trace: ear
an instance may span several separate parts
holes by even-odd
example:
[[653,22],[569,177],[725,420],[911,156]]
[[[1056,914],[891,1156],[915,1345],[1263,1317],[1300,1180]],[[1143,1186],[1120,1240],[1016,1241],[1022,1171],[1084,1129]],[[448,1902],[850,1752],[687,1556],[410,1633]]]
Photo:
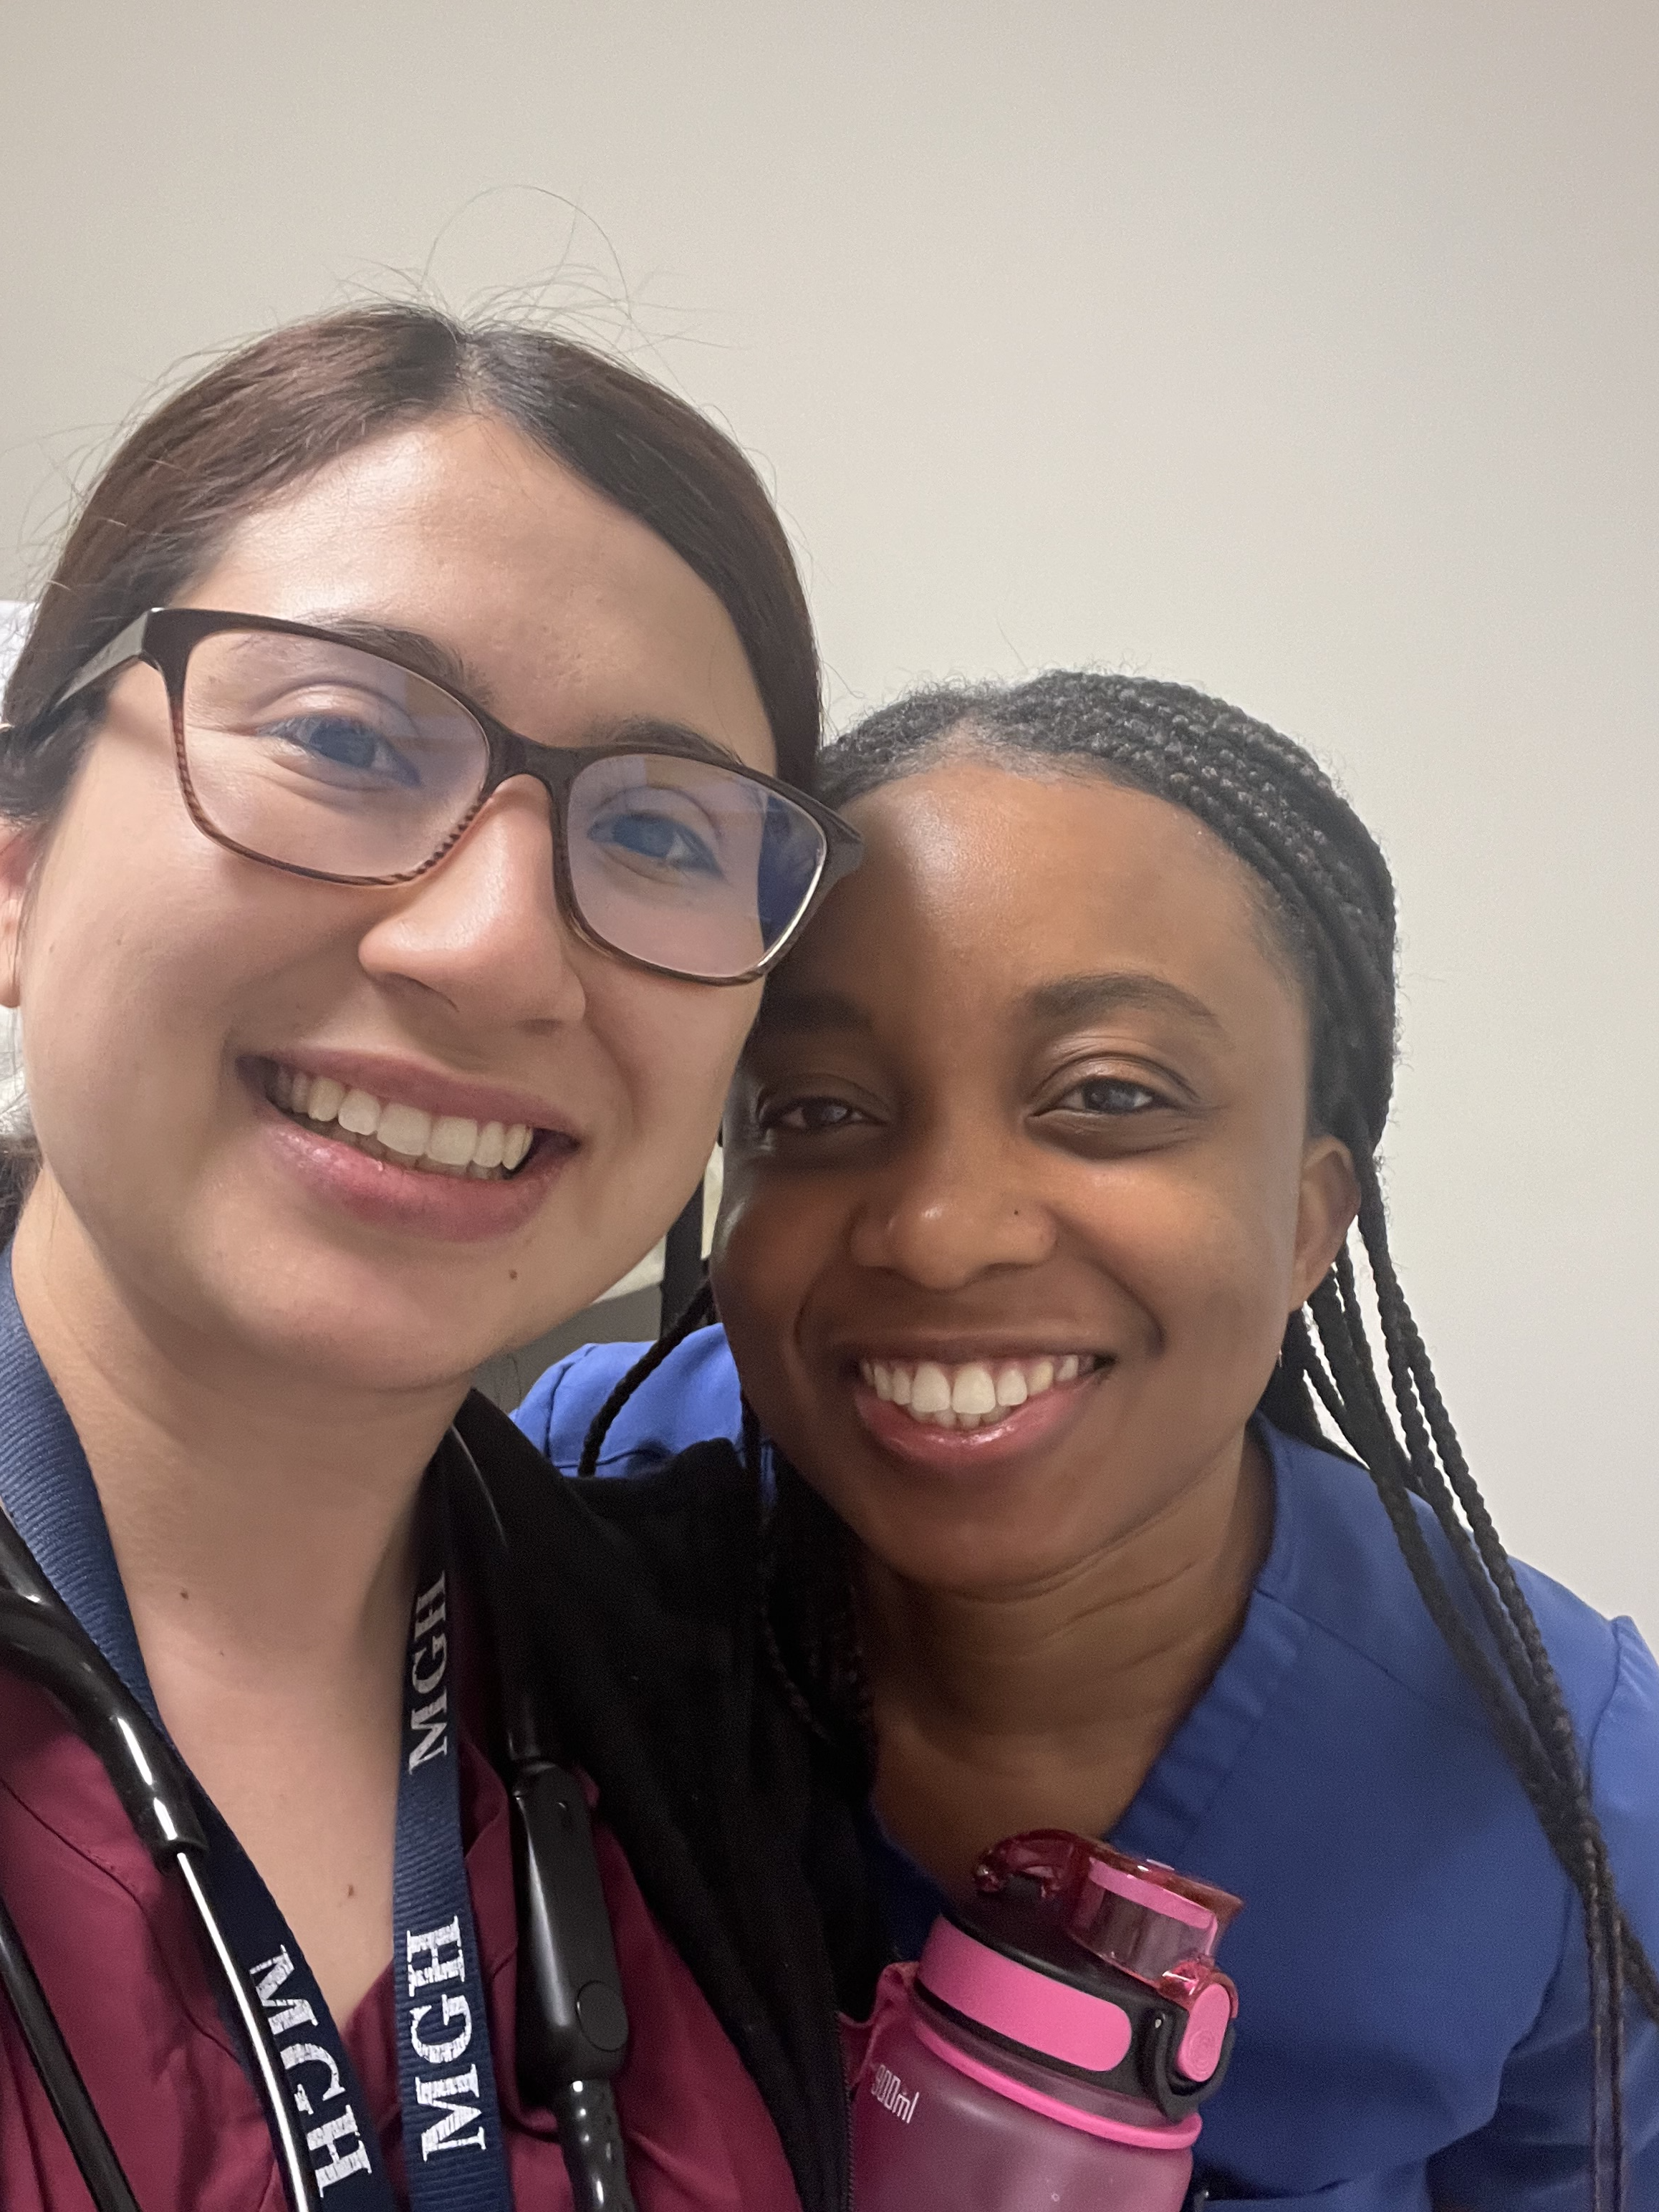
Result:
[[21,998],[22,943],[29,889],[39,854],[39,840],[33,828],[0,817],[0,1006],[17,1008]]
[[1359,1189],[1352,1157],[1346,1146],[1333,1136],[1311,1139],[1305,1148],[1300,1180],[1298,1209],[1291,1280],[1292,1311],[1310,1297],[1333,1265],[1358,1210]]

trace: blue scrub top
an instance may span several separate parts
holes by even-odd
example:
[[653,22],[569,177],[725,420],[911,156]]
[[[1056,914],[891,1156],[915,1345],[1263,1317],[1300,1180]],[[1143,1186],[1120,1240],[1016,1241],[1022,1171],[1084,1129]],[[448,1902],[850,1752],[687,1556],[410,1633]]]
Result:
[[[1231,2073],[1205,2115],[1198,2158],[1242,2199],[1297,2212],[1585,2212],[1590,2037],[1582,1923],[1576,1900],[1472,1692],[1424,1607],[1368,1476],[1349,1462],[1265,1429],[1275,1486],[1274,1533],[1237,1644],[1148,1776],[1109,1840],[1222,1886],[1247,1900],[1220,1953],[1242,1995]],[[1659,1670],[1631,1621],[1607,1622],[1548,1577],[1518,1568],[1590,1759],[1595,1793],[1628,1920],[1659,1961]],[[602,1473],[643,1472],[700,1438],[739,1436],[738,1382],[720,1330],[709,1328],[690,1336],[637,1391],[608,1434]],[[588,1346],[544,1375],[515,1418],[559,1466],[574,1472],[588,1422],[643,1346]],[[1632,2212],[1659,2206],[1659,2031],[1634,2012],[1626,2081]],[[942,1899],[931,1880],[872,1819],[868,1833],[896,1943],[914,1957]]]

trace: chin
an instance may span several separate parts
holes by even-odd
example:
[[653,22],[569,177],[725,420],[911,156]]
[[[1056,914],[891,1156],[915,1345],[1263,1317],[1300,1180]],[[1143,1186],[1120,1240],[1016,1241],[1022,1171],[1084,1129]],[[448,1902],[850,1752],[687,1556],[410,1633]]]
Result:
[[303,1311],[265,1306],[241,1316],[235,1331],[261,1370],[289,1377],[296,1398],[419,1394],[452,1389],[459,1395],[469,1387],[471,1373],[498,1348],[493,1334],[480,1331],[477,1315],[428,1307],[417,1311],[384,1297],[356,1303],[349,1311],[331,1302]]
[[[216,1254],[183,1254],[161,1301],[196,1341],[198,1360],[241,1368],[250,1385],[263,1393],[275,1382],[300,1398],[431,1392],[452,1385],[462,1392],[473,1369],[515,1337],[536,1333],[517,1326],[521,1303],[508,1279],[508,1261],[488,1272],[465,1263],[400,1267],[276,1234],[268,1223],[262,1237],[251,1228],[215,1240]],[[227,1255],[258,1255],[258,1265],[227,1264]]]

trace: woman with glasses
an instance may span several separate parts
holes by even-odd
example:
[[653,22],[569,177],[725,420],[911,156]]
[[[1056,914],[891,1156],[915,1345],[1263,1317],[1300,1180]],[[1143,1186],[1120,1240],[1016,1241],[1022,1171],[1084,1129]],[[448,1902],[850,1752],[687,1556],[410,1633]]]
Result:
[[[566,341],[386,306],[278,331],[209,372],[132,434],[86,500],[9,682],[0,750],[0,975],[21,1021],[33,1136],[9,1161],[15,1219],[0,1289],[0,1492],[10,1591],[0,1664],[15,1666],[42,1612],[93,1650],[75,1692],[0,1671],[0,2197],[9,2212],[74,2207],[106,2151],[144,2208],[320,2203],[345,2211],[628,2203],[601,2078],[613,2073],[631,2190],[653,2212],[840,2204],[840,2114],[820,2125],[830,2004],[757,1926],[793,1897],[755,1838],[723,1838],[698,1808],[696,1663],[648,1600],[632,1543],[592,1522],[467,1377],[584,1306],[659,1237],[698,1178],[764,977],[858,846],[808,795],[817,730],[817,664],[792,558],[754,472],[726,439],[663,391]],[[178,1762],[188,1801],[147,1848],[63,1699],[125,1713],[111,1766]]]

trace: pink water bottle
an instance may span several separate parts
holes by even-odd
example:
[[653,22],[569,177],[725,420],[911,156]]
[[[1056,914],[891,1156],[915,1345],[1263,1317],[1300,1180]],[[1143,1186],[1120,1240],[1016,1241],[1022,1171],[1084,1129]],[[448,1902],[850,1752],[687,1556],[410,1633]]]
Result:
[[1231,2051],[1237,1993],[1212,1960],[1216,1944],[1241,1904],[1231,1894],[1066,1831],[1038,1831],[1005,1840],[980,1862],[974,1900],[936,1921],[917,1966],[887,1969],[854,2085],[853,2122],[855,2212],[1179,2212],[1188,2198],[1200,2104],[1219,2087]]

